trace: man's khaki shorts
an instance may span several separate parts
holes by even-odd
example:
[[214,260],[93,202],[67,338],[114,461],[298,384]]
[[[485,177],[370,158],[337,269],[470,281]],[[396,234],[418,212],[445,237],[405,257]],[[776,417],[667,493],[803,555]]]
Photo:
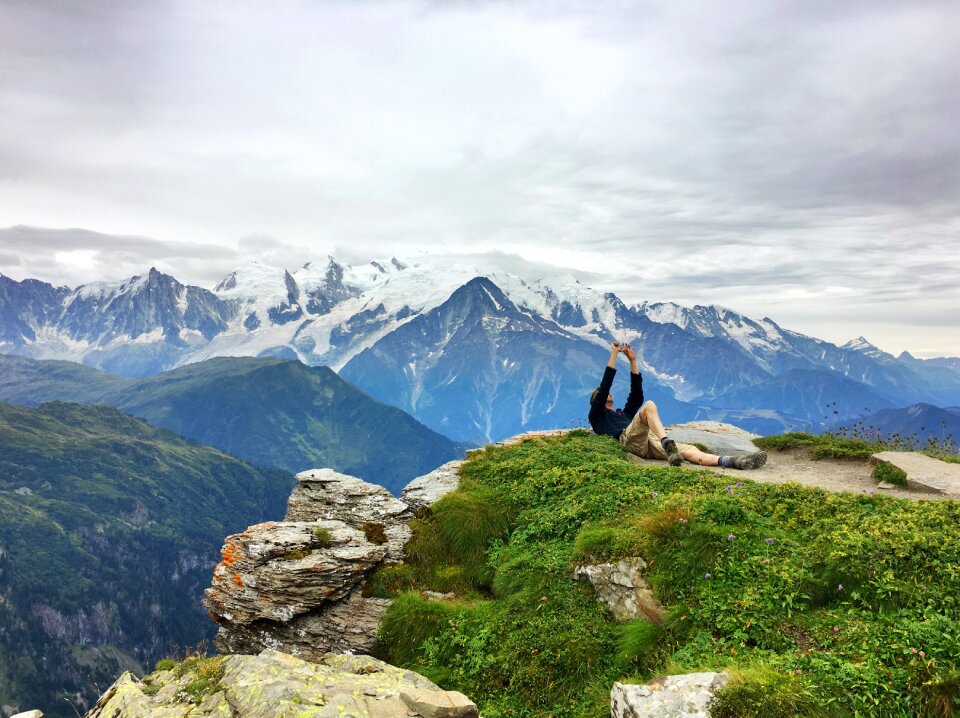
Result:
[[[669,457],[661,445],[660,440],[651,433],[638,411],[628,426],[620,435],[619,442],[626,450],[642,458],[665,460]],[[691,445],[677,442],[678,449],[681,453],[690,448],[696,448]]]

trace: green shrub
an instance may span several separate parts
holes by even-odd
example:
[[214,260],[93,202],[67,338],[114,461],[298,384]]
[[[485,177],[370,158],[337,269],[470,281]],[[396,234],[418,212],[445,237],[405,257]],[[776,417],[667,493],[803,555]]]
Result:
[[907,474],[901,469],[889,463],[880,462],[876,464],[872,472],[873,478],[880,482],[885,482],[904,487],[907,487]]
[[433,506],[434,521],[438,523],[444,540],[452,555],[464,562],[480,559],[494,540],[504,539],[509,529],[510,515],[506,507],[489,492],[478,489],[473,492],[455,492],[446,496]]
[[413,590],[417,583],[417,579],[414,567],[409,564],[386,564],[380,566],[368,579],[362,591],[364,597],[391,598],[405,591]]

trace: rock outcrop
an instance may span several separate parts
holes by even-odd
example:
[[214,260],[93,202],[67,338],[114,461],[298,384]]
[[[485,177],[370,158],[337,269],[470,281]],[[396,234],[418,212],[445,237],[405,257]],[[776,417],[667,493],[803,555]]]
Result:
[[662,624],[665,614],[665,609],[655,597],[650,586],[642,575],[647,569],[647,563],[640,557],[631,557],[612,563],[579,566],[574,569],[573,575],[575,579],[588,581],[593,587],[598,599],[607,606],[614,618],[619,621],[626,621],[644,619],[658,625]]
[[386,556],[387,547],[369,542],[363,533],[339,521],[260,523],[228,538],[223,549],[222,560],[215,569],[212,586],[205,592],[204,603],[220,627],[215,644],[220,653],[258,653],[265,648],[274,648],[315,660],[329,651],[357,650],[363,652],[372,648],[376,625],[386,608],[385,602],[365,599],[359,593],[367,574]]
[[419,674],[394,667],[370,657],[327,654],[314,664],[278,651],[266,650],[257,655],[230,655],[220,659],[207,659],[203,666],[181,672],[159,671],[140,680],[126,672],[107,690],[85,718],[269,718],[301,716],[312,718],[406,718],[411,715],[426,718],[477,718],[477,706],[460,693],[444,691]]
[[385,558],[391,561],[401,561],[403,557],[403,546],[410,538],[409,520],[414,516],[407,504],[391,495],[385,488],[329,469],[313,469],[296,474],[298,483],[289,497],[285,521],[339,520],[356,529],[363,531],[372,540],[386,545],[387,550]]
[[[381,563],[403,560],[403,547],[410,537],[409,521],[415,516],[410,506],[377,485],[327,469],[314,469],[297,474],[298,483],[289,499],[284,521],[259,524],[227,538],[210,588],[205,592],[204,604],[220,627],[214,644],[221,654],[256,654],[265,649],[277,649],[308,660],[318,660],[328,652],[368,653],[374,646],[377,628],[390,600],[364,597],[363,586],[370,573]],[[412,482],[409,493],[418,508],[426,506],[457,487],[459,462],[452,462]]]
[[411,511],[415,513],[421,509],[431,505],[447,494],[455,490],[459,485],[459,470],[465,460],[454,460],[443,465],[428,474],[413,479],[403,490],[400,498],[408,506]]
[[611,718],[709,718],[709,706],[716,692],[727,684],[729,677],[726,673],[711,673],[707,672],[663,677],[642,685],[615,683],[611,693]]
[[884,451],[873,455],[870,460],[871,465],[889,464],[905,472],[907,487],[912,490],[952,497],[960,498],[960,464],[944,462],[917,452]]

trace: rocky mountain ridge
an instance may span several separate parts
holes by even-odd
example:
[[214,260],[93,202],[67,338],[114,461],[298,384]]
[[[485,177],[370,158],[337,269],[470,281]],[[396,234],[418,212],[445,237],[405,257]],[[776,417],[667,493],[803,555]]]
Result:
[[756,321],[730,309],[713,305],[688,308],[670,303],[625,304],[613,294],[592,289],[571,278],[535,280],[469,266],[407,265],[395,260],[353,267],[330,258],[324,263],[310,263],[293,272],[254,261],[232,272],[211,291],[185,286],[156,270],[122,282],[61,289],[32,279],[19,282],[0,276],[0,351],[40,358],[66,358],[120,374],[143,376],[176,366],[224,355],[275,356],[331,366],[363,390],[412,414],[431,428],[454,438],[481,443],[540,426],[563,426],[582,419],[582,400],[594,385],[609,340],[628,341],[635,346],[651,397],[676,401],[670,420],[735,418],[755,429],[820,428],[825,416],[813,387],[801,386],[811,402],[776,403],[777,391],[768,392],[772,404],[718,407],[716,400],[774,380],[793,370],[833,372],[859,384],[893,407],[923,402],[942,406],[960,404],[960,374],[951,362],[888,355],[862,339],[840,346],[785,329],[768,317]]

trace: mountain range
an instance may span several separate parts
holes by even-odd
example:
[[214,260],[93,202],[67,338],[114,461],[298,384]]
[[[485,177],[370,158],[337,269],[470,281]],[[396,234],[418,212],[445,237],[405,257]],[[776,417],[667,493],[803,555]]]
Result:
[[960,448],[960,407],[938,407],[927,404],[920,403],[904,408],[893,408],[881,410],[858,423],[838,422],[834,428],[836,432],[857,435],[862,434],[869,438],[878,436],[886,440],[901,444],[907,448],[924,448],[930,446],[942,453],[957,453]]
[[[309,263],[294,272],[254,261],[235,270],[210,290],[185,285],[155,269],[122,282],[89,284],[71,289],[29,279],[19,282],[0,276],[0,352],[42,359],[67,359],[120,375],[140,378],[221,356],[275,357],[328,366],[372,397],[396,406],[452,440],[479,444],[530,429],[583,424],[587,396],[598,381],[610,340],[631,342],[637,350],[647,396],[658,401],[667,420],[735,418],[742,427],[764,431],[821,428],[834,419],[858,416],[864,411],[923,403],[944,406],[960,404],[960,360],[918,360],[906,353],[896,357],[881,351],[861,337],[841,346],[783,328],[767,316],[757,321],[725,307],[643,302],[629,307],[613,294],[592,289],[573,279],[536,280],[474,267],[403,263],[395,259],[353,267],[330,258],[324,263]],[[626,396],[624,370],[613,393]]]
[[190,364],[151,377],[137,378],[121,377],[71,362],[0,355],[0,400],[33,407],[54,400],[111,406],[149,421],[153,425],[216,448],[257,465],[281,468],[292,474],[314,467],[329,467],[379,484],[396,493],[409,481],[462,454],[462,447],[394,407],[375,400],[345,381],[327,367],[308,367],[295,360],[271,358],[223,357]]

